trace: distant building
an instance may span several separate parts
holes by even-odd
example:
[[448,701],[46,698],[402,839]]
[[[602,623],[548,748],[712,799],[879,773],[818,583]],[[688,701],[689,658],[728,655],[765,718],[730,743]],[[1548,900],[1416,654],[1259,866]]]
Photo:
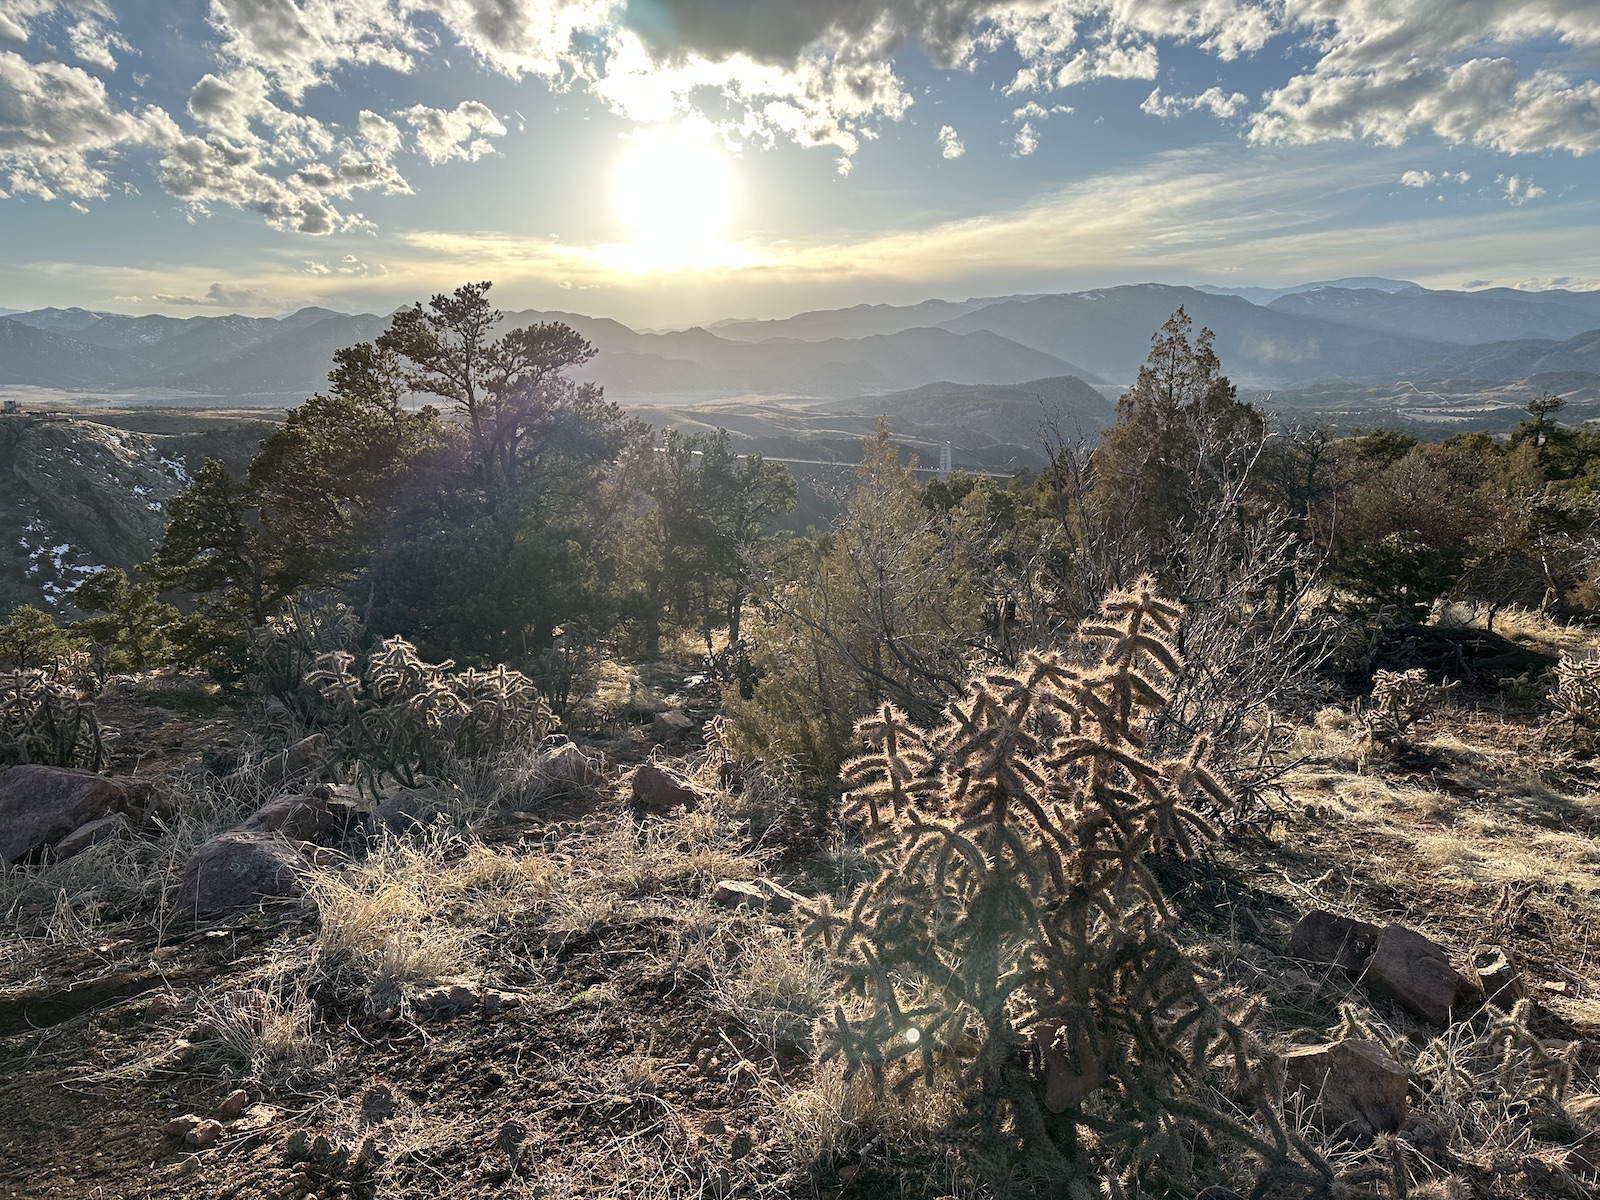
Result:
[[11,415],[20,414],[22,410],[21,402],[17,400],[5,400],[0,406],[0,415]]

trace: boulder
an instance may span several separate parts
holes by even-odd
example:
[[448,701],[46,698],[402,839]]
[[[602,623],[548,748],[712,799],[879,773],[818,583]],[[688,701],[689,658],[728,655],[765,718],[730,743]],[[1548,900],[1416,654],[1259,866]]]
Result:
[[84,825],[113,813],[128,811],[133,797],[121,781],[84,771],[25,763],[0,772],[0,857],[12,864],[29,858],[70,835]]
[[254,905],[265,899],[300,895],[308,846],[272,832],[234,830],[216,836],[200,844],[188,859],[175,903],[176,913],[199,919],[235,908]]
[[1382,932],[1378,926],[1320,910],[1314,910],[1302,917],[1291,933],[1285,952],[1287,956],[1303,961],[1339,967],[1353,974],[1358,974],[1366,968]]
[[591,759],[574,742],[566,741],[542,751],[539,757],[538,767],[542,775],[556,785],[574,789],[599,789],[606,786],[608,779],[602,767]]
[[654,763],[643,763],[634,773],[631,785],[631,807],[641,815],[666,815],[681,807],[689,811],[696,811],[705,800],[700,791],[691,784]]
[[1409,1072],[1376,1041],[1352,1039],[1326,1045],[1290,1047],[1282,1061],[1286,1096],[1299,1091],[1305,1104],[1316,1103],[1315,1118],[1322,1128],[1330,1132],[1352,1125],[1361,1135],[1397,1131],[1407,1117]]
[[396,787],[381,793],[372,809],[372,816],[376,824],[397,833],[404,833],[427,826],[443,808],[443,797],[433,788],[410,788]]
[[271,789],[286,781],[320,775],[325,768],[328,755],[327,737],[318,732],[300,740],[281,752],[262,761],[256,769],[257,780],[264,789]]
[[295,840],[311,842],[320,839],[334,830],[336,819],[327,792],[279,797],[268,802],[238,826],[240,831],[261,832],[276,832]]
[[803,896],[769,879],[761,878],[751,881],[724,880],[718,883],[711,897],[711,904],[728,909],[750,908],[765,912],[786,913],[807,902]]
[[674,708],[655,714],[652,719],[651,734],[653,739],[658,742],[672,742],[686,737],[694,728],[694,722],[682,710]]
[[53,852],[56,859],[63,860],[70,858],[95,845],[112,840],[125,840],[132,836],[132,827],[122,813],[112,813],[81,826],[54,845]]
[[1453,1015],[1482,999],[1477,984],[1457,971],[1442,948],[1418,932],[1398,924],[1391,924],[1383,929],[1360,981],[1374,994],[1388,998],[1414,1014],[1436,1025],[1448,1025]]

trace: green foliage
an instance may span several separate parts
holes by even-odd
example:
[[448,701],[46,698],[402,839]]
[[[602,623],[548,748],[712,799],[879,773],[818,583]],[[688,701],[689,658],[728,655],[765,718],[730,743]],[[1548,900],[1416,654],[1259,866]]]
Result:
[[148,671],[168,663],[172,653],[171,639],[182,618],[177,609],[161,600],[154,583],[132,583],[121,568],[107,568],[85,579],[73,592],[73,604],[88,616],[74,624],[74,632],[88,640],[90,654],[100,677],[115,673]]
[[30,605],[21,605],[14,609],[8,622],[0,626],[0,667],[8,667],[20,671],[38,671],[53,679],[70,674],[80,662],[83,648],[81,639],[69,630],[62,629],[50,614]]
[[791,759],[818,777],[831,777],[846,756],[855,721],[888,701],[925,721],[937,714],[945,699],[961,691],[971,657],[984,638],[983,546],[971,527],[925,507],[909,471],[900,464],[885,428],[868,441],[856,484],[837,528],[824,538],[793,547],[785,573],[790,580],[763,597],[752,631],[752,669],[763,678],[749,701],[727,699],[735,742],[756,752]]
[[699,631],[711,653],[713,629],[727,628],[729,642],[739,642],[744,606],[753,586],[753,576],[770,520],[794,507],[797,487],[782,464],[764,462],[759,454],[741,456],[734,452],[727,430],[686,435],[669,428],[658,451],[651,453],[641,484],[655,506],[641,533],[650,547],[649,592],[659,618]]
[[419,657],[414,646],[399,637],[380,641],[364,658],[343,649],[324,655],[304,682],[322,698],[321,719],[332,728],[338,753],[360,782],[375,792],[391,779],[410,787],[441,773],[452,761],[477,761],[513,746],[537,744],[554,726],[549,708],[527,677],[502,665],[490,671],[457,668],[453,662],[429,663]]
[[[1259,410],[1237,399],[1235,387],[1221,372],[1210,329],[1203,329],[1190,341],[1192,322],[1181,306],[1153,337],[1151,351],[1132,388],[1118,400],[1116,426],[1106,431],[1092,460],[1093,484],[1084,502],[1091,519],[1104,531],[1104,544],[1119,555],[1111,578],[1128,580],[1138,573],[1152,572],[1165,588],[1187,599],[1205,592],[1193,547],[1197,540],[1243,539],[1250,517],[1249,474],[1265,438],[1265,418]],[[1216,569],[1214,553],[1203,558],[1205,570]]]
[[66,685],[37,669],[19,669],[0,672],[0,765],[31,763],[98,770],[105,762],[104,742],[94,707]]
[[1171,935],[1168,905],[1145,860],[1158,850],[1189,858],[1216,835],[1204,810],[1229,805],[1227,793],[1206,768],[1204,736],[1173,758],[1148,756],[1144,734],[1182,665],[1172,644],[1181,610],[1144,581],[1133,592],[1114,594],[1078,631],[1092,664],[1079,667],[1057,653],[1030,655],[1020,672],[979,676],[934,726],[925,730],[887,703],[858,727],[869,751],[842,769],[880,871],[841,913],[822,903],[809,931],[832,948],[846,991],[826,1026],[827,1054],[910,1088],[919,1077],[896,1068],[904,1060],[921,1065],[920,1080],[957,1087],[992,1164],[1003,1164],[1011,1136],[1036,1164],[1070,1189],[1094,1189],[1102,1178],[1126,1193],[1183,1179],[1197,1134],[1234,1138],[1269,1158],[1287,1156],[1281,1129],[1270,1142],[1212,1105],[1205,1086],[1220,1055],[1247,1094],[1261,1071],[1240,998],[1218,995]]

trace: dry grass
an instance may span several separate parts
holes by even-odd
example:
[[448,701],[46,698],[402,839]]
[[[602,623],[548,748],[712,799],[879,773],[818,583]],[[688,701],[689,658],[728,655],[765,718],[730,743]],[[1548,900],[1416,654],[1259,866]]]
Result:
[[736,1017],[757,1042],[770,1049],[786,1046],[812,1050],[814,1025],[833,998],[832,970],[826,957],[802,944],[793,932],[764,925],[741,936],[737,956],[713,968],[713,994],[719,1006]]

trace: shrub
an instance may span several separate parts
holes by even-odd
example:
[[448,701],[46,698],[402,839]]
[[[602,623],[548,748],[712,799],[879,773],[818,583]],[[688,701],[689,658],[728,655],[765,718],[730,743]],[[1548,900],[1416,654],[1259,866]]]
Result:
[[1555,685],[1548,697],[1555,712],[1554,721],[1557,725],[1565,724],[1575,732],[1600,730],[1600,659],[1578,658],[1563,651],[1555,671]]
[[339,755],[355,767],[358,780],[375,792],[388,778],[414,788],[422,777],[436,776],[450,760],[478,760],[517,743],[537,743],[555,724],[548,706],[526,675],[501,665],[491,670],[457,669],[452,661],[433,664],[420,659],[413,644],[397,637],[380,640],[363,662],[353,652],[341,650],[325,654],[305,680],[323,700],[322,718],[332,726]]
[[1196,738],[1183,755],[1158,761],[1144,752],[1147,725],[1168,701],[1165,689],[1181,669],[1171,640],[1181,611],[1144,581],[1132,592],[1115,594],[1077,631],[1084,644],[1101,649],[1095,664],[1077,667],[1058,654],[1030,655],[1022,672],[976,678],[935,727],[924,732],[889,704],[857,727],[870,748],[842,770],[881,872],[857,891],[848,913],[820,903],[809,930],[832,949],[846,993],[824,1025],[825,1056],[911,1090],[919,1077],[896,1066],[915,1059],[928,1085],[942,1073],[963,1099],[968,1124],[987,1143],[982,1158],[1004,1176],[1013,1147],[1077,1195],[1123,1194],[1185,1175],[1197,1132],[1240,1140],[1287,1172],[1288,1141],[1274,1121],[1270,1141],[1208,1101],[1206,1084],[1220,1055],[1246,1095],[1259,1094],[1260,1066],[1240,998],[1217,995],[1169,930],[1170,909],[1145,859],[1159,850],[1190,857],[1216,835],[1202,808],[1228,805],[1227,793],[1205,767],[1206,738]]
[[93,705],[80,698],[77,693],[38,670],[0,671],[0,765],[31,763],[98,770],[106,761],[103,737]]
[[1403,741],[1417,724],[1432,718],[1458,683],[1432,684],[1425,668],[1415,668],[1402,672],[1380,670],[1376,672],[1370,701],[1361,718],[1368,736],[1381,744],[1393,744]]

